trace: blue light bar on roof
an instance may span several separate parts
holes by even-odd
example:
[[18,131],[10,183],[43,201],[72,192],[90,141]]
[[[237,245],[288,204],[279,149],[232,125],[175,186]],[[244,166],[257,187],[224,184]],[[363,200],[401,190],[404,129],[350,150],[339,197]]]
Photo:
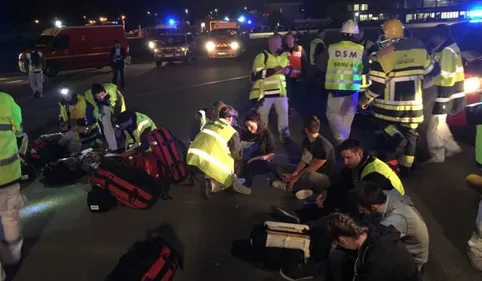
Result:
[[478,7],[474,8],[468,12],[468,14],[469,18],[474,19],[482,19],[482,7]]

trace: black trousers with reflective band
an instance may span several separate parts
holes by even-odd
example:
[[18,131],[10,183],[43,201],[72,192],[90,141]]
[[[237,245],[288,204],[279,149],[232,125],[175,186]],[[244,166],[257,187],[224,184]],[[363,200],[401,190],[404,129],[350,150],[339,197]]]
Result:
[[377,120],[378,128],[383,132],[389,151],[390,158],[397,159],[400,165],[401,169],[410,169],[413,165],[415,158],[418,135],[416,129],[404,126],[400,123],[389,122],[382,120]]

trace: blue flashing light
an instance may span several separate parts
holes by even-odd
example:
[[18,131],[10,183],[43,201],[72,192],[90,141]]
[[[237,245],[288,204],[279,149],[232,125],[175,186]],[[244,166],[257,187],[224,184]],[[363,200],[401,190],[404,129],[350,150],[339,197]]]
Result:
[[169,25],[175,25],[175,20],[171,18],[171,19],[168,20]]
[[229,17],[225,16],[227,17],[224,17],[224,21],[229,21]]
[[244,23],[245,21],[245,17],[244,16],[240,16],[238,19],[238,20],[240,23]]
[[248,24],[252,24],[252,21],[250,20],[247,21]]
[[482,7],[478,7],[474,8],[468,12],[468,14],[469,18],[474,19],[482,19]]

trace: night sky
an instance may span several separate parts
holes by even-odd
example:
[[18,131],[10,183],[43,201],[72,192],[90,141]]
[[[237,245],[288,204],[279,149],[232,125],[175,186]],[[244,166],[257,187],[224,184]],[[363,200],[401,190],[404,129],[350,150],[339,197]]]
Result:
[[215,0],[176,0],[172,1],[158,0],[99,0],[83,1],[51,0],[19,0],[21,1],[4,0],[8,3],[8,8],[0,9],[0,23],[19,22],[31,22],[35,19],[43,20],[52,19],[58,17],[65,21],[81,20],[83,15],[96,19],[100,16],[112,17],[124,14],[132,21],[144,21],[148,10],[151,14],[158,13],[159,16],[172,14],[182,16],[186,8],[189,9],[189,16],[191,20],[201,18],[208,14],[210,10],[218,9],[221,16],[237,16],[244,6],[259,8],[263,7],[264,0],[245,0],[237,1]]

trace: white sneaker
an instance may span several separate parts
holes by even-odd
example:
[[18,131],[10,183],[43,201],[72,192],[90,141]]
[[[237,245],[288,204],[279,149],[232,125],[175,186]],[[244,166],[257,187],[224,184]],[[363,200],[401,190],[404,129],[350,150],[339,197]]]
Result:
[[313,191],[311,190],[301,190],[297,192],[296,191],[295,197],[296,195],[296,198],[300,200],[304,200],[312,196],[313,195]]
[[233,185],[233,188],[235,191],[244,195],[250,195],[252,191],[251,190],[251,189],[237,182],[236,181]]
[[275,188],[280,189],[284,191],[288,190],[287,189],[287,184],[285,182],[278,180],[276,180],[272,182],[272,186]]

